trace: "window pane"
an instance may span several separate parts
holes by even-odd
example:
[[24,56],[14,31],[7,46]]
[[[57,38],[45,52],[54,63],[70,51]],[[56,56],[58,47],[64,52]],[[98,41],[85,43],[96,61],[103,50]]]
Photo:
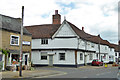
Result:
[[48,39],[41,39],[41,44],[48,44]]
[[47,60],[47,52],[41,52],[41,60]]
[[18,40],[19,38],[15,36],[11,36],[11,44],[17,44],[18,46]]
[[83,55],[84,54],[80,53],[80,60],[83,60]]
[[47,56],[41,56],[41,60],[47,60]]
[[92,60],[93,56],[91,53],[89,56],[89,60]]
[[60,53],[59,52],[60,60],[65,60],[65,53]]

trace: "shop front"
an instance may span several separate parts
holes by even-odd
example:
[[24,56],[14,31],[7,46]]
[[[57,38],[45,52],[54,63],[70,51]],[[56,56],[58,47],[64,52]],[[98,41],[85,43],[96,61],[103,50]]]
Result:
[[[13,71],[13,70],[16,66],[16,70],[19,70],[20,60],[19,62],[20,55],[21,54],[17,51],[12,52],[11,50],[12,53],[9,53],[7,59],[7,65],[6,69],[12,71]],[[22,60],[22,66],[24,69],[24,66],[29,66],[29,53],[23,53]],[[17,52],[19,53],[14,53]]]

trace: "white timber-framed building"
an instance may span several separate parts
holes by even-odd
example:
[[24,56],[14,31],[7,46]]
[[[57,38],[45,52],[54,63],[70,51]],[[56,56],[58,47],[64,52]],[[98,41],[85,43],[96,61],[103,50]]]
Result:
[[115,62],[115,55],[114,48],[107,40],[103,40],[100,36],[100,35],[97,36],[89,34],[84,31],[84,27],[82,27],[82,31],[73,24],[65,19],[64,20],[61,25],[61,15],[59,14],[57,9],[55,12],[55,15],[51,16],[53,17],[53,21],[52,24],[37,25],[29,26],[25,26],[25,27],[32,35],[32,48],[31,59],[33,64],[36,65],[43,66],[47,65],[52,66],[71,66],[75,67],[83,65],[91,64],[92,60],[94,59],[98,59],[106,63],[109,63],[110,59],[113,62]]

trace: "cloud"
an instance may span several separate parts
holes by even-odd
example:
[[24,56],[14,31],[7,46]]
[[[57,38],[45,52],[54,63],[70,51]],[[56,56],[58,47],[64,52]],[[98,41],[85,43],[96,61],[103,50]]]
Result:
[[[118,1],[116,0],[108,0],[110,1],[106,0],[102,1],[95,0],[93,1],[89,0],[81,1],[83,0],[78,0],[74,2],[74,1],[71,2],[75,4],[75,9],[74,7],[68,11],[66,15],[67,19],[68,20],[74,24],[78,27],[81,28],[83,26],[85,27],[85,31],[87,32],[95,35],[102,34],[104,39],[106,39],[109,37],[105,37],[108,35],[106,34],[112,34],[111,33],[113,34],[118,33],[118,14],[117,10],[118,6],[117,7]],[[116,42],[118,41],[116,37],[114,41],[114,42],[118,43]],[[103,35],[104,32],[108,31],[106,32],[108,33]],[[114,36],[118,37],[117,35]],[[116,32],[114,33],[112,32]],[[63,2],[62,3],[63,5]]]
[[[95,35],[102,34],[103,38],[105,39],[109,38],[105,36],[107,36],[107,34],[113,34],[118,32],[118,11],[117,13],[118,7],[118,0],[93,0],[95,1],[87,0],[51,0],[1,0],[0,5],[0,14],[9,15],[7,16],[16,17],[21,17],[21,6],[25,6],[24,24],[25,25],[35,25],[44,24],[48,24],[52,23],[52,15],[54,14],[54,10],[58,9],[60,14],[62,15],[62,20],[63,22],[63,17],[66,16],[66,19],[74,24],[81,29],[83,25],[85,27],[85,31],[88,33],[94,34]],[[114,40],[114,42],[117,42],[117,40]],[[116,35],[115,35],[116,37],[118,36]]]

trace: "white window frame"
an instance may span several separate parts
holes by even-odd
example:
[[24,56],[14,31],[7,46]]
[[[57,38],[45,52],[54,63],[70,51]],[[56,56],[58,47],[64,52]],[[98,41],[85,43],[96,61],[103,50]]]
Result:
[[[61,61],[65,61],[65,53],[59,53],[59,60]],[[64,60],[61,60],[61,58],[60,54],[64,54]]]
[[[48,43],[48,39],[43,38],[45,39],[41,39],[41,45],[47,45]],[[42,43],[42,40],[45,40],[45,43]],[[47,41],[47,42],[46,43],[46,41]]]
[[93,54],[91,52],[89,55],[89,60],[93,60]]
[[[82,62],[83,58],[83,53],[80,53],[80,59]],[[82,54],[82,55],[81,56],[81,54]],[[82,57],[82,58],[81,59],[81,57]]]
[[[19,44],[19,36],[13,35],[12,36],[11,34],[10,41],[10,45],[13,45],[18,46]],[[12,39],[13,36],[16,37],[18,37],[18,44],[13,44],[11,43]]]
[[91,43],[91,47],[94,48],[95,47],[94,43]]
[[105,46],[105,50],[107,50],[107,46]]
[[[47,53],[48,52],[42,52],[41,51],[40,56],[40,60],[48,60],[48,56]],[[46,53],[46,55],[43,56],[46,56],[47,56],[47,59],[43,59],[41,58],[43,55],[42,54],[42,53]]]

